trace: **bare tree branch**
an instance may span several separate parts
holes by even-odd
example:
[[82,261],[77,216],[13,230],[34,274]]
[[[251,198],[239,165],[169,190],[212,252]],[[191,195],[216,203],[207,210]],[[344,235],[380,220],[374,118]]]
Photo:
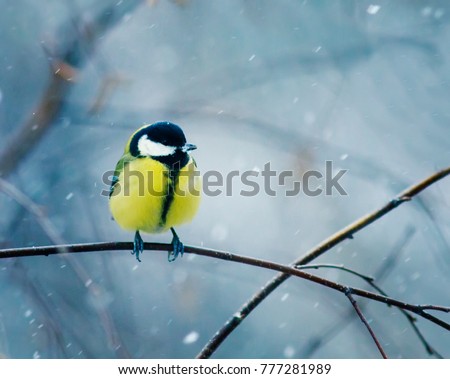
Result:
[[[354,234],[371,224],[405,202],[410,200],[429,186],[450,174],[450,167],[447,167],[403,191],[393,199],[377,210],[362,217],[323,241],[299,259],[292,263],[291,266],[305,265],[343,241],[349,238],[352,239]],[[199,357],[204,358],[209,358],[220,345],[243,320],[271,293],[280,285],[290,277],[287,273],[280,273],[273,278],[259,291],[235,313],[241,315],[238,321],[233,315],[210,340],[199,353]]]
[[358,305],[356,301],[352,295],[352,291],[348,288],[348,289],[345,293],[345,294],[354,308],[361,320],[368,330],[378,349],[383,358],[386,359],[388,358],[381,345],[372,329],[366,319]]
[[[426,312],[426,310],[430,309],[443,312],[450,312],[450,307],[430,305],[416,305],[400,301],[392,298],[356,288],[350,287],[319,277],[315,276],[291,266],[288,266],[268,261],[216,250],[190,246],[185,246],[185,253],[191,253],[223,260],[230,261],[281,272],[287,275],[299,277],[332,289],[345,294],[349,290],[355,295],[410,311],[420,316],[449,331],[450,331],[450,324]],[[103,243],[96,243],[78,244],[59,246],[48,246],[8,249],[0,250],[0,258],[9,258],[14,257],[51,255],[58,254],[59,249],[63,248],[70,253],[76,253],[102,251],[109,251],[132,250],[133,246],[132,242],[105,242]],[[144,243],[144,250],[168,251],[172,248],[171,244],[157,243]],[[235,320],[241,319],[242,315],[238,313],[233,316]],[[196,358],[203,358],[200,354]]]

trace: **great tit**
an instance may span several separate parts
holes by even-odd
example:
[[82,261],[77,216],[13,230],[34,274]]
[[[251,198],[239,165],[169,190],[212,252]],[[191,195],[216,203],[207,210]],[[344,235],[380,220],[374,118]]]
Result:
[[124,153],[116,166],[110,189],[109,200],[110,209],[114,219],[123,229],[135,231],[133,254],[139,262],[144,245],[140,232],[157,233],[171,230],[173,236],[172,243],[172,251],[168,251],[168,261],[174,261],[178,255],[183,255],[184,247],[173,227],[191,220],[197,212],[200,201],[201,178],[194,160],[189,153],[197,147],[188,143],[182,130],[178,125],[167,121],[163,121],[148,125],[144,125],[131,135],[125,147]]

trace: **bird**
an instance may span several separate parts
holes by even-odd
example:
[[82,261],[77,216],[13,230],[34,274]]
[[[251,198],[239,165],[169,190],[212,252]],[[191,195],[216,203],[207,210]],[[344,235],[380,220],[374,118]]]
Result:
[[195,144],[187,143],[185,135],[180,126],[168,121],[159,121],[152,124],[146,124],[136,130],[129,138],[124,149],[124,153],[118,162],[112,177],[109,195],[109,207],[113,218],[121,228],[135,232],[132,254],[141,262],[140,256],[144,249],[144,242],[139,232],[154,233],[160,233],[170,230],[173,237],[171,243],[172,250],[168,252],[168,259],[170,263],[184,254],[184,245],[175,231],[174,226],[191,221],[197,212],[199,207],[201,195],[201,179],[195,160],[189,153],[197,148]]

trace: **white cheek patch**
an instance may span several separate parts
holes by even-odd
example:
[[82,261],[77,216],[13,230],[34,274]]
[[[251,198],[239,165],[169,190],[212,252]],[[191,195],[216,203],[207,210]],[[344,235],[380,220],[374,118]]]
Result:
[[163,144],[155,142],[149,140],[146,134],[139,139],[138,144],[138,149],[141,155],[152,156],[168,156],[174,154],[176,150],[176,147],[163,145]]

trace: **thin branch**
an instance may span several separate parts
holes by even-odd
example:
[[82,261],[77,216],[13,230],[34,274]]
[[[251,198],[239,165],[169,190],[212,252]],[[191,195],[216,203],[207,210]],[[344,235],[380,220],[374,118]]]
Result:
[[369,285],[373,285],[373,283],[375,279],[374,278],[360,273],[354,270],[347,268],[346,267],[342,265],[328,264],[316,264],[312,265],[300,265],[294,266],[297,268],[301,270],[308,269],[331,268],[336,269],[346,272],[350,273],[366,281]]
[[317,264],[315,265],[310,265],[294,266],[297,268],[301,270],[308,269],[331,268],[341,270],[352,274],[362,279],[368,283],[368,284],[378,292],[384,296],[388,296],[386,292],[379,287],[375,282],[375,278],[360,273],[354,270],[350,269],[347,268],[341,265],[327,264]]
[[[450,174],[450,166],[430,176],[400,193],[393,199],[377,210],[362,217],[328,238],[326,239],[299,259],[292,263],[291,266],[305,265],[348,238],[352,239],[354,234],[371,224],[405,202],[410,200],[415,196],[431,185]],[[274,277],[235,313],[241,315],[240,319],[236,321],[233,316],[221,327],[202,349],[198,356],[201,358],[209,358],[220,345],[243,320],[269,295],[290,277],[287,273],[280,273]]]
[[[450,312],[450,307],[411,304],[388,297],[360,289],[346,286],[340,284],[308,273],[300,270],[294,267],[256,258],[248,257],[222,251],[192,246],[185,246],[185,252],[218,259],[235,262],[280,272],[290,276],[296,276],[335,290],[344,293],[350,289],[353,295],[368,298],[378,302],[408,310],[450,331],[450,324],[424,311],[430,309],[445,312]],[[121,251],[125,250],[132,251],[133,247],[133,242],[103,242],[101,243],[69,244],[62,246],[47,246],[7,249],[0,250],[0,258],[6,258],[30,256],[45,256],[58,254],[59,249],[63,248],[70,253],[98,252],[99,251]],[[172,245],[163,243],[144,243],[144,250],[165,251],[171,251]],[[240,318],[243,315],[235,314],[234,319]]]
[[[399,258],[407,243],[415,232],[415,228],[409,227],[406,231],[404,237],[393,248],[391,253],[389,256],[377,270],[374,276],[376,277],[378,283],[392,270]],[[441,354],[430,345],[416,324],[417,319],[408,312],[400,308],[400,312],[405,316],[424,347],[429,355],[433,355],[440,359],[444,358]],[[389,295],[373,282],[371,286],[383,295],[387,296]],[[423,208],[427,213],[428,209],[423,205]],[[439,228],[436,223],[436,228]]]
[[411,314],[406,311],[401,309],[400,311],[407,317],[410,324],[413,329],[417,335],[427,351],[430,355],[433,355],[440,359],[444,359],[444,357],[436,350],[429,344],[416,324],[416,318],[414,318]]
[[448,307],[439,306],[433,305],[421,305],[420,308],[422,310],[433,310],[443,312],[450,313],[450,308]]
[[345,294],[354,308],[361,320],[368,330],[378,349],[383,358],[386,359],[388,358],[381,345],[372,329],[366,319],[353,296],[352,295],[352,291],[348,288]]
[[[354,270],[346,268],[342,265],[326,264],[317,264],[313,265],[309,265],[297,266],[298,269],[312,269],[329,268],[341,270],[356,276],[362,279],[379,292],[385,295],[374,282],[374,278],[360,273]],[[351,296],[350,291],[345,295],[348,297],[357,313],[363,323],[365,324],[375,341],[376,339],[373,333],[362,314],[362,308],[357,305],[355,300]],[[343,329],[341,327],[337,328],[335,324],[327,334],[331,333],[336,336],[336,331],[340,331]],[[345,324],[351,320],[352,311],[347,313],[350,313],[345,316]],[[316,340],[313,345],[316,350],[319,345],[320,340]],[[384,351],[379,349],[384,358]],[[400,310],[406,313],[407,312],[401,309]],[[378,347],[377,341],[376,342]]]
[[[375,277],[379,280],[386,275],[386,271],[392,268],[398,258],[399,254],[404,248],[406,244],[410,239],[415,231],[414,228],[409,227],[406,231],[405,236],[396,245],[392,250],[392,254],[385,260],[383,265],[377,270]],[[329,268],[341,270],[357,276],[364,280],[379,293],[385,296],[389,295],[381,289],[379,285],[374,282],[374,278],[364,275],[354,270],[348,269],[341,265],[323,264],[318,264],[316,265],[310,265],[298,266],[299,269],[310,269]],[[398,310],[404,315],[424,347],[428,354],[436,356],[438,358],[443,359],[443,356],[430,345],[416,324],[416,319],[407,311],[403,309]],[[326,335],[336,335],[336,331],[342,331],[348,321],[350,321],[350,314],[345,316],[340,324],[334,326],[324,333]],[[315,340],[309,352],[310,354],[319,347],[321,341],[324,337],[320,339]]]

